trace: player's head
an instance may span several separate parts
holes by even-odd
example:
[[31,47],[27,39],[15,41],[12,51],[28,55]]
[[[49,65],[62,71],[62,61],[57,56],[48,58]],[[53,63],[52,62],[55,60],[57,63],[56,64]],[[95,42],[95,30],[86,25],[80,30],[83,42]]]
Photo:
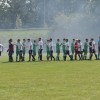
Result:
[[23,39],[23,42],[26,42],[26,39]]
[[34,43],[36,43],[36,40],[34,40]]
[[57,42],[60,42],[60,39],[57,39]]
[[91,37],[91,41],[94,41],[93,37],[92,39]]
[[39,38],[39,41],[41,41],[41,38]]
[[87,43],[88,41],[88,39],[84,39],[86,40]]
[[30,42],[30,39],[27,39],[28,42]]
[[81,41],[82,40],[78,40],[79,44]]
[[17,42],[20,42],[20,39],[17,39]]
[[75,42],[75,39],[73,39],[73,42]]
[[11,39],[9,39],[9,43],[10,43],[14,40]]
[[78,42],[78,39],[76,39],[76,42]]
[[50,38],[50,42],[52,42],[52,38]]
[[62,40],[65,41],[65,38]]

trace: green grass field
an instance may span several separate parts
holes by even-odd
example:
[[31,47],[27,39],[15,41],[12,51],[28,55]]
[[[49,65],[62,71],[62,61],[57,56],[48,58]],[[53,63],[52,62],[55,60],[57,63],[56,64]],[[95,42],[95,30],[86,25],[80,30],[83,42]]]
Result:
[[49,62],[45,61],[41,62],[34,62],[8,63],[6,58],[0,58],[0,100],[100,100],[100,61],[94,61],[96,60],[90,61],[69,61],[63,62],[65,61],[55,62],[57,61]]

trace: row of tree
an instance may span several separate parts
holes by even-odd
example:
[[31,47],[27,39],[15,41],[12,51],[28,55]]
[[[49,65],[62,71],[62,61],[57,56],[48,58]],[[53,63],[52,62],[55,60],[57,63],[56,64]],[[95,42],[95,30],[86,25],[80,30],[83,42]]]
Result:
[[1,29],[10,28],[36,28],[51,27],[53,24],[55,20],[54,20],[58,15],[63,13],[64,14],[68,16],[69,14],[79,12],[83,12],[92,13],[97,15],[98,13],[100,16],[98,9],[100,5],[100,0],[1,0],[0,3],[0,27]]

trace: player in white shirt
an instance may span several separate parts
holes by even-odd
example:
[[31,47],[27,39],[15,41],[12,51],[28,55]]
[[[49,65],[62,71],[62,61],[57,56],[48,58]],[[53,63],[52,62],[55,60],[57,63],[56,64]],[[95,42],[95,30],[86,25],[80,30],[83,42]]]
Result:
[[19,57],[19,62],[22,61],[22,42],[21,44],[20,39],[18,39],[16,45],[16,63],[18,60],[18,55]]
[[32,43],[30,39],[27,40],[27,45],[29,56],[29,63],[31,61],[32,53]]
[[82,53],[83,55],[83,49],[81,40],[78,40],[78,52],[79,60],[82,60],[83,56]]
[[70,61],[72,59],[70,55],[70,44],[68,39],[66,39],[66,57],[68,55],[70,57]]
[[92,48],[93,54],[95,55],[96,61],[98,58],[97,59],[96,48],[96,43],[92,37],[91,41],[92,39]]
[[41,61],[42,61],[42,56],[43,46],[43,42],[41,38],[39,38],[38,47],[38,60]]
[[53,49],[54,45],[52,39],[50,39],[50,45],[49,43],[50,49],[50,54],[49,59],[50,57],[52,62],[52,58],[53,58],[55,62],[55,57],[53,56],[54,48]]
[[0,55],[1,57],[1,53],[2,53],[4,48],[2,44],[1,43],[0,41]]

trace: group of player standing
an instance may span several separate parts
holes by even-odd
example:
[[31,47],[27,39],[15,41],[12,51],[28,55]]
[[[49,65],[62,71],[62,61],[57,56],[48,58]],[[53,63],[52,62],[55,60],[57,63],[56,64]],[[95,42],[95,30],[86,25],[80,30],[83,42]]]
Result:
[[[69,56],[70,60],[77,60],[79,57],[79,60],[92,60],[93,54],[95,55],[96,60],[99,60],[100,58],[100,38],[99,36],[98,45],[98,53],[95,51],[97,51],[96,48],[96,43],[93,38],[89,40],[87,39],[86,38],[84,44],[82,44],[81,40],[77,39],[73,39],[71,44],[70,44],[68,39],[63,39],[63,41],[61,44],[60,39],[57,39],[56,46],[56,59],[53,54],[54,52],[54,44],[52,38],[49,39],[44,43],[42,39],[40,37],[37,42],[35,39],[33,42],[29,39],[23,39],[23,40],[22,44],[19,38],[17,41],[17,43],[13,43],[13,40],[11,39],[9,39],[9,47],[7,51],[8,53],[9,58],[9,62],[13,62],[14,47],[16,47],[16,62],[21,62],[25,61],[25,57],[26,51],[28,51],[29,57],[29,61],[35,61],[36,59],[37,49],[38,47],[38,61],[42,61],[43,60],[42,57],[44,46],[46,46],[46,50],[47,54],[46,59],[47,57],[47,61],[51,60],[51,61],[53,60],[60,61],[60,57],[61,49],[62,47],[63,56],[63,60],[65,61],[67,60],[67,56]],[[0,44],[0,55],[1,57],[1,53],[3,50],[3,46],[4,45]],[[89,54],[89,58],[87,58],[88,56],[88,52]]]

